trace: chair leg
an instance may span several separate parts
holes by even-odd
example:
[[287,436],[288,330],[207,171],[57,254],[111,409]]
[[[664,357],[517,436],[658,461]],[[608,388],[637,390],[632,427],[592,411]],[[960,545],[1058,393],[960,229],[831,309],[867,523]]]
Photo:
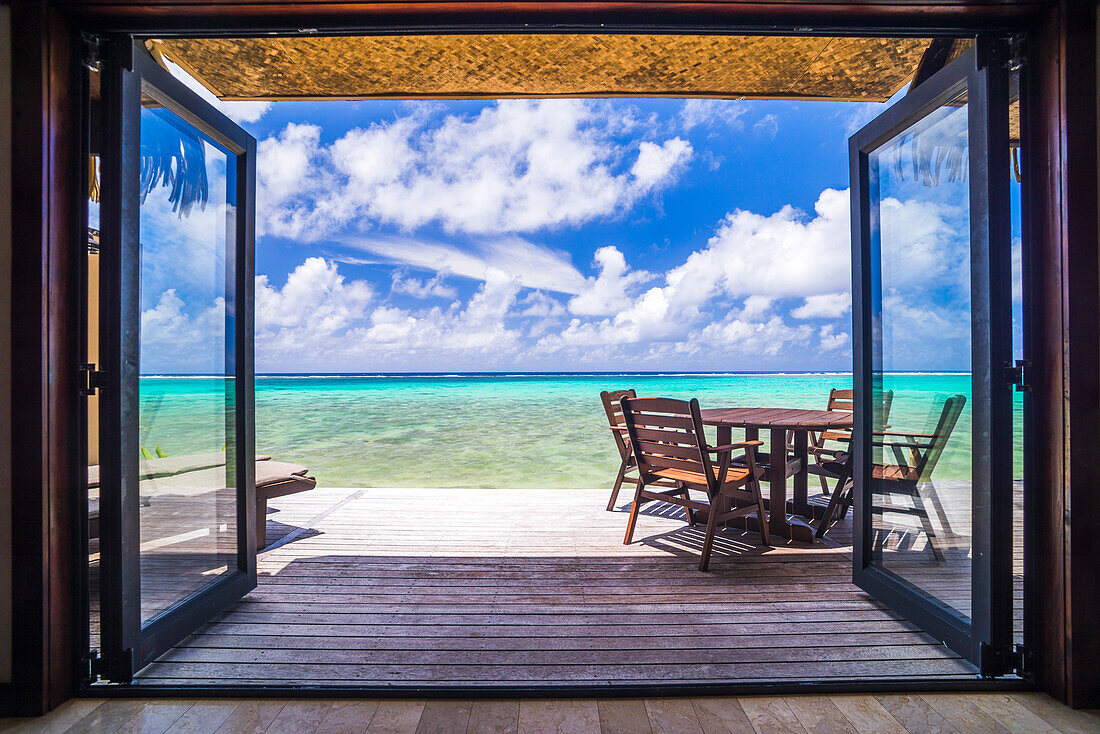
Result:
[[620,489],[624,481],[625,475],[628,469],[627,460],[624,459],[621,463],[607,507],[607,511],[613,511]]
[[839,478],[837,485],[832,494],[823,516],[819,520],[818,525],[814,536],[820,538],[824,536],[831,525],[845,516],[851,503],[851,487],[846,473]]
[[936,539],[936,534],[924,505],[923,499],[919,493],[919,489],[915,487],[913,496],[914,506],[917,515],[921,522],[928,541],[929,546],[936,561],[941,563],[944,562],[945,558],[942,552],[938,547]]
[[257,550],[261,550],[266,547],[267,500],[264,498],[257,498],[256,503],[256,514],[255,518],[256,536],[256,544]]
[[713,543],[714,535],[718,524],[717,518],[720,513],[717,502],[722,498],[719,496],[715,501],[711,502],[708,514],[708,518],[704,542],[702,547],[699,568],[700,571],[707,571]]
[[[695,524],[695,511],[689,507],[685,506],[684,509],[689,527],[693,527]],[[681,484],[680,485],[682,490],[681,495],[685,500],[690,500],[690,494],[688,489]]]
[[752,480],[757,506],[757,511],[761,538],[764,546],[771,546],[770,540],[769,519],[764,506],[759,479],[755,477]]
[[625,537],[624,541],[624,545],[628,545],[631,543],[641,503],[640,495],[644,485],[643,477],[639,477],[636,488],[635,497],[632,503]]
[[815,533],[815,537],[820,538],[824,536],[833,523],[833,517],[836,513],[841,503],[841,490],[837,489],[832,495],[826,508],[818,523]]
[[951,527],[948,518],[936,491],[935,486],[931,481],[927,481],[927,486],[929,490],[929,498],[933,506],[936,511],[942,527],[946,536],[956,536]]
[[823,494],[826,496],[830,496],[830,491],[826,477],[823,475],[818,475],[819,479],[822,489]]

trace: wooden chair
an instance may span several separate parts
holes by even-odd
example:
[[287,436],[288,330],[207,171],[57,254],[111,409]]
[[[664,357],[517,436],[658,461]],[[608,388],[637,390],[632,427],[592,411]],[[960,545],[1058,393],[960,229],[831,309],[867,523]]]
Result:
[[[908,497],[912,505],[877,504],[871,509],[874,514],[908,514],[918,518],[928,539],[929,546],[936,560],[943,561],[944,557],[937,543],[935,530],[931,524],[920,489],[924,484],[934,492],[931,477],[967,400],[964,395],[955,395],[946,400],[933,433],[919,433],[899,431],[885,431],[877,433],[873,444],[890,450],[897,463],[876,465],[873,470],[874,494],[879,495]],[[819,521],[816,534],[820,538],[836,520],[844,517],[852,502],[853,482],[851,478],[850,459],[845,459],[838,490],[833,493],[826,511]]]
[[619,491],[628,473],[633,472],[637,468],[624,422],[620,400],[624,397],[635,398],[636,394],[635,390],[602,391],[600,395],[621,462],[607,507],[607,511],[613,511]]
[[[636,397],[636,392],[632,389],[601,392],[601,399],[617,449],[621,458],[621,462],[607,507],[607,511],[613,511],[621,487],[627,475],[635,471],[637,467],[623,418],[620,400],[624,397]],[[675,482],[667,481],[655,483],[660,486],[675,487],[679,485]]]
[[[840,465],[848,456],[850,449],[851,429],[835,429],[821,432],[809,432],[808,461],[807,473],[818,476],[824,495],[830,496],[829,479],[836,480],[835,490],[841,488],[843,480],[842,475],[846,473]],[[850,389],[835,389],[831,389],[826,409],[830,411],[839,411],[852,412],[854,408],[854,391]],[[893,391],[887,391],[883,394],[882,405],[882,425],[887,426],[893,397]],[[789,450],[793,451],[793,446],[789,446]],[[788,444],[792,443],[789,437]]]
[[[624,544],[631,543],[640,507],[645,501],[662,501],[684,507],[689,525],[694,525],[696,511],[707,511],[707,525],[699,567],[701,571],[707,570],[717,526],[725,521],[756,514],[763,544],[769,546],[768,521],[761,494],[759,479],[764,470],[756,465],[755,452],[761,441],[750,441],[708,448],[697,400],[685,401],[661,398],[623,397],[621,401],[622,413],[639,471],[635,496],[631,509]],[[677,481],[680,486],[664,491],[655,491],[646,487],[662,480]],[[744,449],[745,467],[731,466],[732,452],[739,449]],[[706,493],[708,502],[693,500],[689,492],[692,488]],[[717,465],[710,459],[713,453],[717,459]]]

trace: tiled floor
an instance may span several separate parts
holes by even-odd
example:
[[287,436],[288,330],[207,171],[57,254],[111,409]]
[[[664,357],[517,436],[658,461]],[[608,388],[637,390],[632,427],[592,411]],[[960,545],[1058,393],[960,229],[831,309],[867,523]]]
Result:
[[1100,713],[1070,710],[1042,694],[988,694],[855,695],[713,698],[534,700],[226,700],[72,700],[43,718],[26,720],[0,719],[0,732],[136,733],[151,734],[194,732],[291,734],[353,732],[469,734],[481,733],[580,734],[770,734],[782,732],[847,732],[857,734],[938,734],[1001,732],[1100,732]]

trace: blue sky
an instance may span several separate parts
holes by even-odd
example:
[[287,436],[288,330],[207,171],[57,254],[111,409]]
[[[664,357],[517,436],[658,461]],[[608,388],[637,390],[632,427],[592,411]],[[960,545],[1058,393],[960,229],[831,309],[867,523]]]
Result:
[[[618,99],[485,101],[218,103],[259,141],[256,250],[257,302],[256,369],[261,372],[339,372],[509,370],[848,370],[851,364],[847,137],[885,107],[868,103]],[[202,286],[146,279],[143,289],[143,372],[211,370],[182,337],[217,318],[217,274],[205,273]],[[945,198],[899,189],[896,230],[910,251],[927,257],[904,264],[916,274],[945,253],[960,251],[960,221]],[[901,318],[957,324],[967,303],[943,288],[943,272],[907,280],[897,333],[909,333]],[[895,368],[966,369],[966,334],[942,331],[915,335]],[[157,345],[146,339],[152,325],[163,338]]]

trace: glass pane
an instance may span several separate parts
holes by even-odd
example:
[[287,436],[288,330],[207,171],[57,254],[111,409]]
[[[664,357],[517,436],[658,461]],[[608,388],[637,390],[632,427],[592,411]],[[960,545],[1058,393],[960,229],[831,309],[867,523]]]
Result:
[[873,290],[874,478],[872,482],[872,561],[967,617],[971,615],[971,316],[967,106],[962,96],[941,107],[874,151],[869,159],[872,248],[878,280]]
[[[142,623],[146,622],[237,568],[233,310],[235,227],[235,157],[147,95],[143,97],[140,134],[142,195],[140,211],[141,285],[139,445],[132,448],[140,454],[140,530]],[[187,375],[189,380],[164,380],[164,375]]]
[[[1013,363],[1024,358],[1023,345],[1023,237],[1021,207],[1022,179],[1020,161],[1020,104],[1018,98],[1009,105],[1009,117],[1011,170],[1010,189],[1011,212],[1012,314]],[[1024,575],[1023,535],[1024,509],[1024,392],[1013,391],[1013,639],[1015,644],[1023,645],[1023,597]],[[1014,79],[1013,88],[1019,88],[1018,80]]]

